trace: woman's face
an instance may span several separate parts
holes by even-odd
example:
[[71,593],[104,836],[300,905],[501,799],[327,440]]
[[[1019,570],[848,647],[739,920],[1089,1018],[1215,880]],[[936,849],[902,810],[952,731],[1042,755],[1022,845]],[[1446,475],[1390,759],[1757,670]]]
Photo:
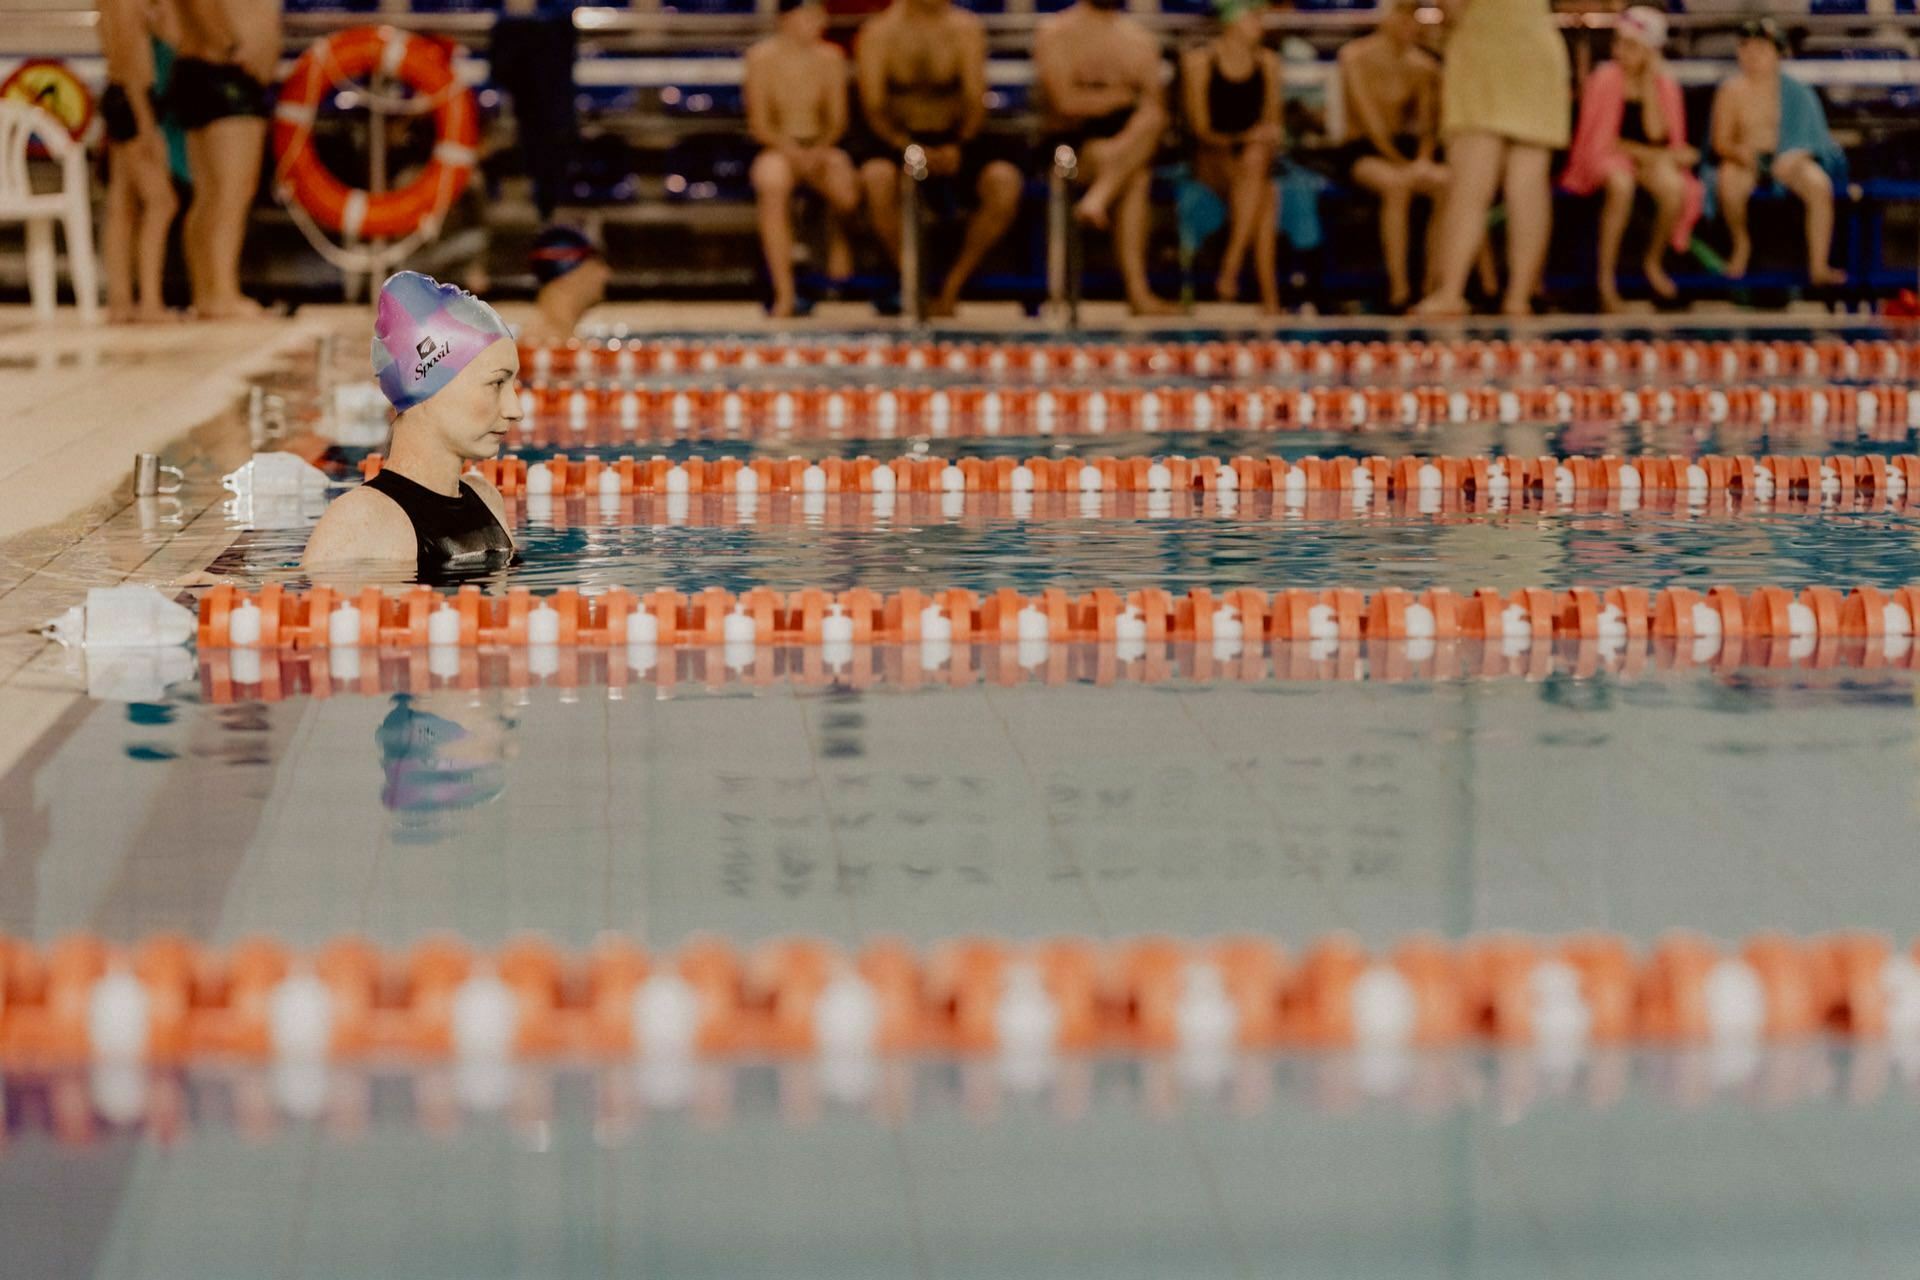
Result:
[[1645,70],[1653,60],[1652,52],[1643,44],[1637,40],[1624,38],[1616,41],[1613,54],[1623,71],[1630,75],[1637,75]]
[[411,415],[421,414],[420,426],[435,433],[447,449],[466,462],[497,457],[508,431],[521,420],[523,413],[517,386],[519,363],[516,343],[503,337],[490,344],[443,389],[403,416],[396,429],[404,429]]
[[1257,10],[1249,8],[1241,11],[1225,26],[1225,32],[1230,38],[1251,46],[1263,43],[1264,30],[1260,14]]

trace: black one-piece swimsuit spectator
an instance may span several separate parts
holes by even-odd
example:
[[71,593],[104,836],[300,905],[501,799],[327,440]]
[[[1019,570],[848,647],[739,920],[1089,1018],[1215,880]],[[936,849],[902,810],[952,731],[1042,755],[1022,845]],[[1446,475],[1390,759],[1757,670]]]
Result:
[[448,497],[391,470],[382,470],[365,483],[396,502],[411,520],[416,536],[418,578],[425,583],[451,574],[502,567],[514,561],[513,540],[481,496],[463,480],[458,497]]

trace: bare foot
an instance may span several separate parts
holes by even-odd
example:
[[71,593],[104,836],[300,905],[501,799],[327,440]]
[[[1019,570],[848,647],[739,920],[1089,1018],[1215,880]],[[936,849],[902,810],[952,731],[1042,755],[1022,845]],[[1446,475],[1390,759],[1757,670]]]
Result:
[[181,317],[178,313],[162,305],[140,306],[130,314],[130,322],[141,324],[168,324],[177,322]]
[[1276,295],[1262,298],[1260,306],[1260,314],[1269,317],[1277,317],[1284,314],[1284,309],[1281,301]]
[[931,318],[951,318],[957,314],[958,299],[943,292],[928,300],[925,313]]
[[196,304],[195,315],[202,320],[215,321],[249,320],[263,318],[268,314],[267,309],[250,298],[239,296],[233,298],[209,300],[206,304]]
[[1436,293],[1430,295],[1414,306],[1409,312],[1411,316],[1430,319],[1448,319],[1466,317],[1470,312],[1463,296],[1456,294],[1446,294]]
[[1222,302],[1234,302],[1238,300],[1239,288],[1239,272],[1229,273],[1224,270],[1216,278],[1215,284],[1216,298]]
[[773,318],[791,318],[795,312],[795,300],[791,294],[783,296],[776,294],[768,306],[768,315]]
[[1739,279],[1745,276],[1749,268],[1751,252],[1751,243],[1735,246],[1727,258],[1724,273],[1728,278]]
[[853,275],[854,267],[851,248],[846,242],[837,240],[829,246],[826,263],[826,270],[828,277],[834,280],[843,280]]
[[137,313],[132,306],[114,306],[107,309],[107,320],[110,325],[126,325],[136,323],[138,318]]
[[1128,305],[1132,315],[1149,317],[1156,316],[1173,316],[1182,314],[1182,310],[1178,303],[1150,295],[1128,298]]
[[1816,287],[1836,287],[1845,284],[1848,279],[1847,272],[1823,264],[1809,271],[1810,283]]
[[1534,313],[1531,298],[1517,298],[1509,297],[1503,303],[1501,310],[1502,315],[1511,318],[1520,318],[1531,317]]
[[1677,287],[1658,257],[1651,257],[1642,262],[1643,272],[1650,290],[1656,298],[1665,301],[1674,301],[1678,296]]
[[1088,191],[1075,206],[1075,218],[1082,223],[1099,230],[1106,230],[1109,226],[1108,198],[1096,185]]
[[1601,312],[1607,314],[1619,314],[1625,310],[1625,303],[1615,287],[1602,287],[1599,292],[1599,303]]

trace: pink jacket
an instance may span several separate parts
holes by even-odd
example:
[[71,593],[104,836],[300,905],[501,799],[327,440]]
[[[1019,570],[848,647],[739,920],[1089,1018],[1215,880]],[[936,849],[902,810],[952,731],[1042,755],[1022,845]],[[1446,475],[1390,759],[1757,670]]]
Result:
[[[1632,163],[1620,146],[1619,135],[1625,104],[1625,77],[1617,62],[1608,61],[1593,71],[1583,86],[1577,127],[1571,146],[1567,166],[1560,179],[1561,188],[1575,195],[1588,195],[1602,189],[1610,173],[1623,170],[1632,173]],[[1687,146],[1684,104],[1679,84],[1669,75],[1660,75],[1657,82],[1663,112],[1669,124],[1668,145],[1676,150]],[[1690,243],[1693,229],[1702,214],[1705,188],[1690,171],[1686,177],[1686,194],[1681,216],[1675,227],[1671,243],[1674,251],[1684,251]]]

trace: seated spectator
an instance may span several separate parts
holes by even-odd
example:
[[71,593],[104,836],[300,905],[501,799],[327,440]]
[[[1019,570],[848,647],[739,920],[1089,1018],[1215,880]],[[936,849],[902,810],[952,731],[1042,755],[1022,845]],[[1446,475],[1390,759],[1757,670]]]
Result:
[[1628,8],[1617,21],[1612,60],[1598,67],[1585,82],[1568,165],[1560,181],[1563,189],[1582,196],[1604,191],[1598,246],[1598,288],[1603,311],[1617,311],[1622,307],[1616,279],[1619,251],[1638,189],[1647,191],[1655,203],[1655,219],[1641,266],[1649,287],[1658,300],[1672,301],[1677,291],[1663,264],[1666,250],[1685,251],[1703,205],[1702,187],[1691,171],[1699,153],[1687,143],[1685,113],[1680,85],[1666,70],[1660,54],[1668,31],[1664,14],[1645,6]]
[[764,148],[750,170],[758,208],[759,230],[771,285],[770,315],[793,316],[796,306],[793,264],[792,196],[797,185],[809,187],[826,199],[829,209],[828,275],[838,280],[853,273],[845,221],[857,213],[860,195],[851,159],[838,145],[847,126],[847,74],[845,54],[824,39],[826,12],[819,0],[782,0],[778,33],[753,45],[746,55],[744,83],[749,130]]
[[1042,155],[1048,164],[1059,146],[1071,146],[1078,158],[1080,172],[1089,184],[1074,213],[1087,226],[1113,230],[1116,256],[1130,308],[1138,315],[1173,315],[1178,307],[1152,294],[1146,271],[1151,163],[1167,124],[1158,40],[1140,23],[1123,12],[1124,0],[1078,0],[1070,7],[1041,21],[1034,40],[1034,71],[1044,122]]
[[1790,191],[1804,204],[1809,280],[1817,287],[1845,283],[1845,273],[1829,265],[1834,215],[1834,186],[1845,177],[1845,156],[1831,135],[1821,102],[1812,88],[1782,73],[1780,65],[1784,43],[1776,23],[1764,18],[1748,22],[1741,31],[1737,72],[1719,87],[1713,104],[1712,145],[1719,162],[1715,189],[1733,241],[1725,273],[1734,278],[1744,277],[1750,263],[1752,246],[1748,226],[1748,202],[1759,187]]
[[906,147],[917,144],[925,151],[929,181],[959,204],[972,204],[961,245],[928,309],[932,315],[953,315],[965,283],[1016,217],[1023,183],[1018,167],[980,133],[986,119],[986,32],[980,18],[943,0],[894,0],[888,8],[862,24],[856,48],[859,89],[868,131],[860,172],[875,233],[897,261],[901,250],[900,167]]
[[108,180],[102,241],[110,322],[119,323],[169,319],[162,292],[168,234],[179,204],[173,184],[170,144],[163,125],[167,72],[173,51],[163,37],[170,32],[170,8],[153,0],[100,0],[100,28],[109,81],[99,103],[107,140]]
[[604,299],[610,271],[598,249],[584,233],[569,226],[556,225],[545,228],[536,238],[529,254],[529,267],[538,285],[535,314],[520,328],[519,339],[526,344],[564,342],[574,337],[583,315]]
[[1209,43],[1188,50],[1181,58],[1186,117],[1196,145],[1194,176],[1222,197],[1228,206],[1228,238],[1215,285],[1221,301],[1236,301],[1247,252],[1252,247],[1263,312],[1276,315],[1280,308],[1277,280],[1277,196],[1271,168],[1281,140],[1281,69],[1278,57],[1264,46],[1260,9],[1253,0],[1223,0],[1219,7],[1220,31]]
[[[1439,60],[1418,43],[1418,0],[1390,0],[1375,31],[1342,47],[1338,59],[1347,135],[1336,155],[1335,171],[1377,195],[1380,201],[1379,235],[1388,282],[1388,309],[1402,311],[1413,301],[1408,267],[1411,207],[1416,197],[1439,203],[1445,196],[1449,174],[1439,159],[1438,128]],[[1430,221],[1435,230],[1441,221],[1437,206]],[[1435,255],[1428,253],[1429,276]]]

